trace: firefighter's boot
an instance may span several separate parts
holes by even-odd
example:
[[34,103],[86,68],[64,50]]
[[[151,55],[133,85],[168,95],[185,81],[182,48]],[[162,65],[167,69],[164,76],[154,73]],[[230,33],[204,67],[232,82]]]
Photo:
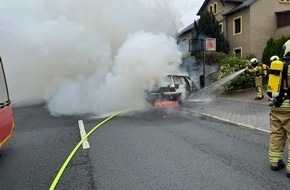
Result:
[[[271,163],[271,170],[276,171],[280,170],[281,169],[285,168],[285,164],[283,160],[279,160],[278,163]],[[289,174],[289,179],[290,177],[290,172]],[[288,178],[288,174],[287,172],[287,176]]]

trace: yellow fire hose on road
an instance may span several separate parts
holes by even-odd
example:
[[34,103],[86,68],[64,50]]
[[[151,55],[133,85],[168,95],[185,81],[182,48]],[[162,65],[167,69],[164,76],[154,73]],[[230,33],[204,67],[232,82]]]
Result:
[[126,111],[127,110],[122,110],[112,115],[106,119],[104,120],[93,128],[88,134],[84,136],[81,140],[76,146],[67,158],[59,171],[49,189],[50,190],[54,190],[57,184],[66,168],[70,161],[72,159],[76,152],[86,139],[98,128],[108,121],[115,117],[121,113]]

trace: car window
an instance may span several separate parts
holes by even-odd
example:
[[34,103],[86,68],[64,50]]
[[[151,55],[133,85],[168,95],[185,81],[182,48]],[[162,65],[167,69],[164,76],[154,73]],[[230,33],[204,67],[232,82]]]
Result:
[[166,76],[159,81],[159,85],[164,87],[170,85],[171,85],[172,81],[170,76]]
[[187,84],[184,78],[185,77],[180,76],[182,77],[179,77],[181,81],[183,84]]
[[190,78],[186,76],[185,75],[184,79],[187,85],[192,86],[192,82]]
[[174,79],[174,83],[177,84],[182,84],[182,82],[179,77],[175,76],[172,78]]

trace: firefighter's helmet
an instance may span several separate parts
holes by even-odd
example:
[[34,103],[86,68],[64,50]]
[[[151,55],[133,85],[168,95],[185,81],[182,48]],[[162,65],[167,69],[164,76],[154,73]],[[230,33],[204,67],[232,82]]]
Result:
[[275,55],[270,58],[271,63],[272,61],[276,61],[280,59],[279,58],[277,55]]
[[253,58],[250,60],[251,66],[257,66],[258,64],[258,59],[254,58]]
[[284,53],[284,57],[288,56],[287,57],[289,56],[290,58],[290,40],[289,40],[283,45],[283,49],[282,47]]

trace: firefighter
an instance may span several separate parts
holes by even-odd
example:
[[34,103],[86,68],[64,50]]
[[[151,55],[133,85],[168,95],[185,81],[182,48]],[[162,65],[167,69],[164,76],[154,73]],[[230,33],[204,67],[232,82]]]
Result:
[[[288,82],[290,86],[290,75],[288,80],[287,77],[287,70],[290,71],[290,65],[288,68],[288,64],[290,64],[290,39],[283,46],[284,55],[280,62],[284,66],[278,67],[279,62],[274,63],[275,69],[270,70],[270,75],[272,72],[273,80],[269,78],[268,85],[276,85],[273,83],[281,83],[278,84],[280,91],[276,96],[272,96],[273,104],[269,104],[273,107],[270,108],[270,127],[271,129],[269,147],[269,158],[271,170],[276,171],[284,168],[285,164],[283,160],[284,148],[288,137],[288,151],[287,172],[286,176],[290,179],[290,90]],[[275,82],[279,80],[273,78],[280,76],[280,82]],[[280,70],[281,72],[276,68],[284,68]],[[281,76],[276,74],[282,72]],[[282,76],[284,72],[284,78]]]
[[279,56],[275,55],[273,56],[271,56],[270,60],[271,62],[279,60]]
[[259,62],[256,58],[252,58],[250,61],[250,67],[248,66],[246,67],[246,71],[254,74],[255,78],[255,85],[257,92],[255,100],[260,100],[264,98],[263,92],[262,79],[263,79],[262,75],[263,69]]

